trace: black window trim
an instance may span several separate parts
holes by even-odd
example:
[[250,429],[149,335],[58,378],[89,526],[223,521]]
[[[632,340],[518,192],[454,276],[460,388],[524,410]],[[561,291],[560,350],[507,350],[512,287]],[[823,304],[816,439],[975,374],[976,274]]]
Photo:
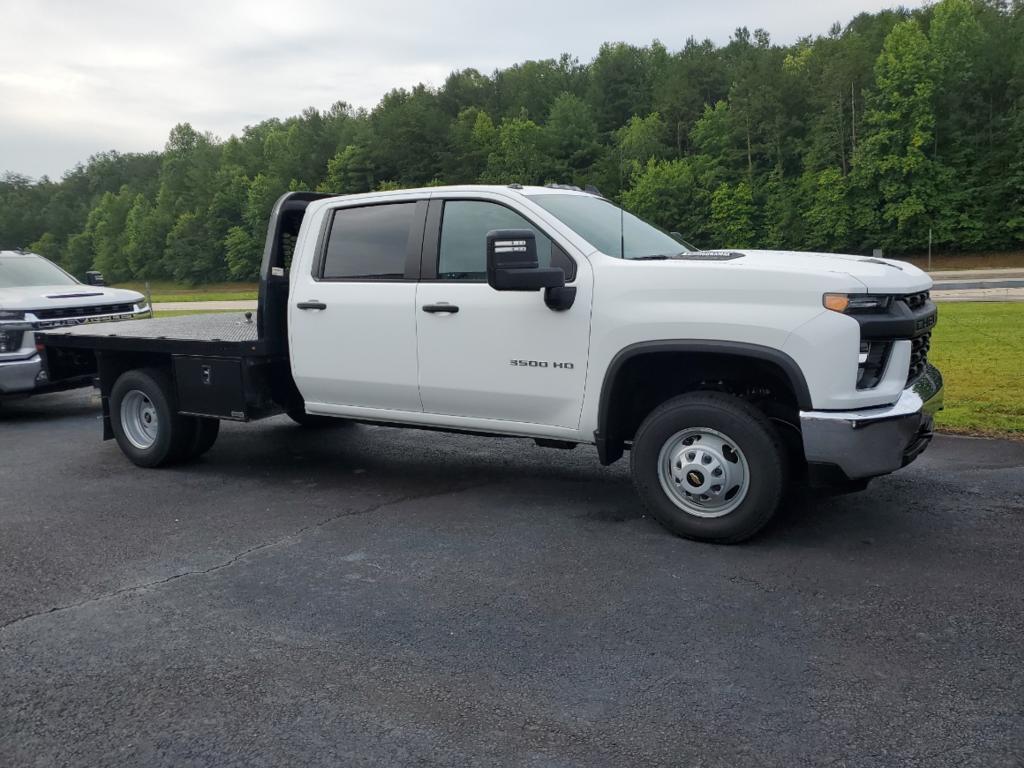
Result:
[[524,219],[528,224],[550,240],[552,244],[560,250],[572,265],[571,274],[566,275],[566,284],[574,282],[578,274],[578,265],[565,246],[554,237],[543,227],[538,225],[531,217],[502,201],[487,197],[477,196],[431,197],[426,217],[420,268],[420,280],[435,283],[474,284],[487,283],[486,278],[468,279],[438,279],[441,228],[443,221],[443,207],[446,202],[483,202],[495,204],[506,208]]
[[[427,218],[428,198],[415,199],[390,199],[338,206],[329,209],[324,217],[318,237],[315,254],[311,270],[311,277],[316,282],[331,283],[348,282],[371,283],[396,283],[415,282],[420,279],[421,254],[424,246],[425,225]],[[366,276],[346,277],[324,277],[329,236],[333,226],[335,216],[340,212],[363,208],[403,204],[415,204],[406,253],[403,277],[370,277]]]

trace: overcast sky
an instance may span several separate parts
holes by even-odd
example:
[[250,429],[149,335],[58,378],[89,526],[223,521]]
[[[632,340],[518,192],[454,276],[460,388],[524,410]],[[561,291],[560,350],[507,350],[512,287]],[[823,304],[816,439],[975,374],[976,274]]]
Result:
[[819,0],[813,3],[771,0],[633,0],[537,1],[454,0],[377,2],[178,0],[0,0],[0,170],[57,178],[76,163],[101,150],[146,151],[162,148],[171,126],[184,120],[224,138],[264,119],[295,114],[308,105],[324,108],[339,100],[371,108],[388,89],[422,82],[439,86],[451,70],[472,67],[486,73],[522,60],[555,57],[565,51],[589,61],[604,40],[645,44],[656,38],[675,51],[690,36],[725,43],[736,26],[765,27],[775,41],[789,43],[804,35],[824,33],[833,22],[898,4],[879,0]]

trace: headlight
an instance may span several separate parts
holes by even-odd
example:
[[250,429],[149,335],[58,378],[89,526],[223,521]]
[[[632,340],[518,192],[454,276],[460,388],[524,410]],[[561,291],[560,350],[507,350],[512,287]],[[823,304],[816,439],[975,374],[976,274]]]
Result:
[[15,331],[11,330],[0,330],[0,353],[7,353],[16,351],[20,349],[22,344],[23,334],[22,330]]
[[825,293],[823,297],[823,305],[826,309],[845,314],[870,313],[878,313],[885,312],[891,304],[892,297],[888,295]]
[[0,310],[0,321],[5,320],[13,320],[18,321],[24,319],[24,312],[20,312],[8,310]]

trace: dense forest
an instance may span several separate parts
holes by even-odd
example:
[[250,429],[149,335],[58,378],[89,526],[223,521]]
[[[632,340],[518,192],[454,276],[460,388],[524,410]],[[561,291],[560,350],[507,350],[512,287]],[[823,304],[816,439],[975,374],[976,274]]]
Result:
[[944,0],[922,9],[860,14],[846,25],[787,46],[773,44],[764,30],[738,29],[724,47],[690,38],[675,52],[657,41],[646,47],[606,43],[588,65],[566,54],[557,60],[529,61],[487,75],[471,69],[453,72],[441,86],[392,90],[370,111],[339,102],[325,112],[310,108],[298,116],[261,122],[224,141],[184,123],[173,127],[163,153],[95,155],[57,180],[0,176],[0,247],[28,247],[59,262],[76,275],[97,267],[113,280],[162,278],[190,282],[252,279],[256,275],[268,212],[284,190],[313,189],[342,193],[446,183],[569,183],[595,186],[608,198],[704,247],[767,247],[862,252],[880,247],[893,254],[922,251],[931,229],[937,250],[1000,250],[1024,247],[1024,0]]

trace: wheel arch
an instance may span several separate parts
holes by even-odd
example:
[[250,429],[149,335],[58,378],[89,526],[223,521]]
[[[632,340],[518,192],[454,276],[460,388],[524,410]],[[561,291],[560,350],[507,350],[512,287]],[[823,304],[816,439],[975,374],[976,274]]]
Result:
[[[725,366],[748,365],[753,364],[752,371],[770,375],[784,386],[795,407],[802,410],[811,409],[810,392],[803,373],[795,360],[784,352],[771,347],[743,342],[708,340],[689,340],[682,339],[638,342],[621,349],[612,359],[605,372],[600,393],[595,441],[601,463],[607,465],[619,459],[623,455],[625,441],[629,439],[629,419],[624,417],[624,395],[631,382],[631,372],[639,372],[639,363],[656,361],[668,365],[690,360],[700,365],[708,366],[713,371]],[[687,386],[670,393],[679,394],[704,388],[700,386]]]

